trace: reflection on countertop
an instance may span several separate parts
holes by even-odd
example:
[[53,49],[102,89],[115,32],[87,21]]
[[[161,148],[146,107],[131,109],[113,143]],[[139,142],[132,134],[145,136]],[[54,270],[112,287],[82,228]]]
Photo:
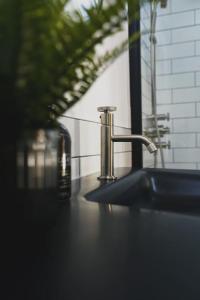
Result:
[[[43,299],[53,300],[68,299],[72,300],[87,299],[134,299],[138,300],[149,299],[196,299],[200,291],[199,281],[200,273],[200,239],[199,235],[200,229],[200,218],[172,213],[147,211],[149,210],[138,211],[127,207],[103,204],[87,201],[83,196],[88,192],[96,188],[101,184],[96,178],[97,174],[74,181],[73,185],[72,200],[67,204],[59,206],[50,223],[41,225],[19,221],[17,217],[3,224],[2,246],[3,252],[2,258],[3,263],[1,269],[3,273],[5,293],[2,288],[2,299]],[[118,174],[126,174],[131,170],[121,169]]]

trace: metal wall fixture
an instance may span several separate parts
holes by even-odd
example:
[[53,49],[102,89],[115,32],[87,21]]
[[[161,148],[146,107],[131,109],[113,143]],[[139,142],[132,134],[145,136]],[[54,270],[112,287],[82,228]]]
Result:
[[[157,93],[156,68],[157,44],[156,31],[157,11],[157,7],[160,2],[160,8],[166,8],[167,6],[167,0],[155,0],[151,2],[150,27],[150,34],[149,38],[150,42],[150,55],[151,77],[151,85],[152,107],[152,115],[148,117],[151,119],[152,123],[153,124],[149,126],[155,128],[154,133],[150,132],[149,136],[154,138],[154,140],[153,141],[157,143],[159,149],[160,157],[160,161],[162,168],[165,168],[165,162],[163,149],[162,145],[163,141],[160,139],[164,136],[162,135],[169,133],[169,132],[168,128],[161,128],[158,123],[159,121],[164,120],[169,120],[169,114],[158,114],[157,111]],[[154,165],[155,169],[158,165],[158,161],[159,163],[157,152],[154,156]],[[148,136],[148,131],[147,134]]]
[[[157,132],[157,128],[155,127],[149,127],[151,128],[147,128],[144,130],[144,134],[150,138],[157,138],[158,136]],[[170,134],[170,128],[168,127],[163,126],[165,125],[158,125],[158,128],[160,137],[164,137],[165,134]]]
[[133,142],[134,140],[138,140],[145,145],[150,153],[153,153],[157,151],[157,149],[154,143],[146,137],[142,135],[114,135],[114,115],[112,112],[116,111],[116,107],[106,106],[98,107],[98,111],[102,113],[100,116],[101,122],[101,175],[97,179],[104,180],[115,180],[116,178],[114,174],[114,142]]
[[155,142],[156,147],[158,148],[167,149],[171,149],[171,141],[166,141],[168,142],[164,142],[158,143],[160,142]]
[[[163,114],[153,115],[147,116],[146,119],[148,122],[148,128],[147,126],[144,130],[144,133],[147,137],[152,139],[158,149],[171,149],[171,142],[169,141],[164,141],[160,140],[161,137],[162,139],[166,135],[170,134],[170,128],[167,126],[165,126],[162,124],[155,126],[155,118],[157,118],[157,121],[169,121],[170,119],[170,115],[168,112],[167,114]],[[159,134],[159,138],[158,137]]]
[[160,4],[161,8],[166,8],[167,6],[167,0],[160,0]]
[[163,120],[169,121],[170,119],[170,114],[168,113],[164,114],[160,114],[154,115],[150,115],[145,118],[148,120],[155,120],[156,117],[158,121],[165,121]]

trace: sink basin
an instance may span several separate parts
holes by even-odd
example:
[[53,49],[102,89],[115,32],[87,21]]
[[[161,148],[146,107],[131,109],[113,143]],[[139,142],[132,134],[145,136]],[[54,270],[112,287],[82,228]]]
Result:
[[144,208],[158,210],[192,213],[200,213],[200,171],[190,170],[151,169],[149,168],[145,168],[133,172],[115,182],[106,184],[86,195],[86,199],[92,201],[103,203],[129,206],[139,208]]

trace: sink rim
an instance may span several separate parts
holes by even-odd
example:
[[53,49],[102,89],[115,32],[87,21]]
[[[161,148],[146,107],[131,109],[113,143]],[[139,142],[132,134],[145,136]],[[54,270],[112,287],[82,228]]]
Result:
[[[132,207],[135,208],[143,208],[163,210],[179,212],[184,212],[198,210],[198,208],[200,213],[200,171],[196,170],[168,169],[143,168],[138,170],[134,170],[125,176],[114,182],[106,184],[85,195],[86,200],[105,204],[109,204]],[[167,181],[169,186],[171,184],[171,188],[164,188]],[[193,190],[189,190],[192,186]]]

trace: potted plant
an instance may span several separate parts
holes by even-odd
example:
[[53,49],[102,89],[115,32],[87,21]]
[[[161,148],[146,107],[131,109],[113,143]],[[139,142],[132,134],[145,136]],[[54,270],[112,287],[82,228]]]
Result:
[[[109,5],[102,6],[102,1],[95,1],[93,5],[81,14],[79,10],[66,11],[67,0],[0,0],[0,79],[1,101],[1,116],[0,120],[1,130],[0,164],[1,176],[1,188],[9,194],[14,195],[20,191],[20,197],[32,195],[36,192],[42,192],[41,197],[44,198],[44,190],[54,197],[56,192],[57,176],[59,150],[63,147],[63,140],[67,138],[67,132],[61,132],[56,119],[81,99],[105,67],[127,47],[128,42],[126,41],[116,49],[106,53],[99,58],[96,54],[96,45],[102,43],[105,38],[121,30],[123,22],[128,18],[124,10],[124,6],[128,1],[131,8],[131,18],[136,17],[139,9],[138,0],[127,1],[123,0],[112,1]],[[53,118],[49,118],[49,106],[53,111]],[[138,37],[134,35],[132,42]]]

